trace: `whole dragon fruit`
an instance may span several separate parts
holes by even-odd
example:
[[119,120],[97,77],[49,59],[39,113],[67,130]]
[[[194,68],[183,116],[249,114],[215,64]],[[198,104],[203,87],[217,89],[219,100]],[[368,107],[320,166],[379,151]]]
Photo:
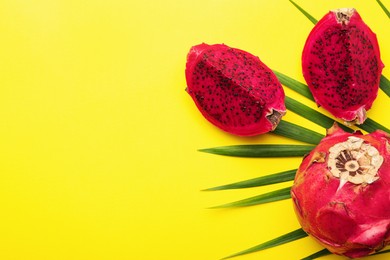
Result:
[[255,56],[247,52],[221,44],[209,45],[204,43],[192,47],[188,54],[185,74],[187,83],[187,91],[204,117],[213,124],[223,130],[230,133],[243,136],[249,136],[261,134],[274,130],[280,121],[286,110],[284,102],[285,95],[282,86],[272,71]]
[[312,30],[307,39],[303,50],[302,59],[302,63],[303,75],[310,89],[317,104],[327,110],[336,117],[352,123],[360,124],[364,122],[366,118],[366,111],[370,109],[373,102],[376,98],[378,91],[381,72],[384,66],[380,57],[380,52],[376,36],[371,30],[363,21],[357,11],[352,8],[344,8],[331,11],[320,20]]
[[353,258],[362,257],[377,251],[390,244],[390,135],[379,130],[365,136],[359,132],[350,134],[335,125],[327,131],[327,135],[314,150],[305,157],[297,172],[291,192],[295,212],[303,230],[316,239],[325,247],[333,253]]

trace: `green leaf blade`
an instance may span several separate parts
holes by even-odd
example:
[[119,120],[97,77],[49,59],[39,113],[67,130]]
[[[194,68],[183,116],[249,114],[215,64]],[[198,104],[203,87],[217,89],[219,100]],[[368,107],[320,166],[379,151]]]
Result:
[[256,252],[274,247],[294,241],[308,236],[302,229],[298,229],[294,231],[293,231],[281,236],[250,248],[239,252],[224,258],[222,259],[227,259],[247,254]]
[[289,138],[307,143],[312,144],[317,144],[321,141],[324,136],[316,132],[290,122],[288,122],[283,120],[281,121],[280,121],[277,127],[272,133]]
[[[311,121],[316,124],[328,129],[334,124],[335,120],[299,102],[294,99],[287,96],[285,98],[285,102],[287,109]],[[353,132],[354,130],[341,124],[338,125],[345,131],[349,132]]]
[[225,146],[210,148],[201,149],[198,151],[219,155],[238,157],[260,158],[285,157],[299,157],[303,156],[307,154],[314,149],[315,145],[302,145],[266,144],[250,145],[239,145]]
[[389,19],[390,19],[390,12],[389,11],[380,0],[376,0],[377,2],[380,6],[384,12],[385,12]]
[[[323,249],[311,255],[301,259],[302,260],[313,260],[319,258],[323,256],[329,255],[333,254],[327,249]],[[368,256],[380,255],[381,254],[390,253],[390,249],[386,250],[380,251]]]
[[316,19],[308,13],[302,8],[297,4],[291,0],[289,0],[290,2],[291,3],[303,14],[315,25],[318,22],[317,19]]
[[384,131],[388,133],[390,133],[390,129],[389,129],[373,120],[369,118],[367,118],[363,124],[357,126],[360,126],[358,127],[370,133],[373,132],[378,129]]
[[382,74],[380,78],[380,85],[379,85],[381,90],[388,96],[390,97],[390,80],[388,79]]
[[294,179],[297,169],[293,169],[293,170],[284,171],[279,173],[272,174],[260,177],[247,180],[228,184],[211,188],[206,189],[203,191],[215,191],[220,190],[237,189],[248,188],[264,186],[274,184],[290,181],[294,180]]
[[307,86],[307,85],[304,84],[284,74],[274,70],[273,71],[281,83],[282,84],[287,87],[313,101],[314,101],[313,95],[312,94]]
[[245,207],[258,205],[273,202],[291,198],[291,193],[290,195],[291,187],[286,187],[288,188],[285,188],[255,196],[245,199],[225,204],[217,206],[211,207],[210,209],[230,208],[235,207]]
[[381,251],[380,251],[373,254],[371,255],[378,255],[388,253],[390,253],[390,249],[385,250]]

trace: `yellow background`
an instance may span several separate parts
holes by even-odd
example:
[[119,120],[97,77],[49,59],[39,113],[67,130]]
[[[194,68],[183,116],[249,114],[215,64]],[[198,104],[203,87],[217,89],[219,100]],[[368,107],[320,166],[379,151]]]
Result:
[[[0,259],[143,259],[218,259],[299,228],[289,200],[249,208],[213,210],[207,208],[287,186],[291,183],[251,189],[202,193],[202,189],[295,168],[300,164],[301,158],[279,159],[247,159],[226,157],[200,153],[197,149],[225,145],[253,143],[298,143],[271,134],[250,138],[232,136],[215,128],[202,117],[187,93],[184,72],[187,53],[191,46],[201,43],[222,43],[251,52],[270,67],[301,81],[300,57],[304,42],[313,25],[287,0],[270,1],[256,0],[139,1],[111,0],[0,0],[0,7],[0,226]],[[390,64],[389,20],[376,1],[320,1],[296,0],[300,5],[319,20],[329,9],[354,6],[377,35],[381,48],[383,62]],[[273,249],[241,257],[236,259],[298,259],[321,249],[310,237]],[[389,116],[390,106],[389,98],[382,91],[368,116],[390,128]],[[324,134],[323,129],[289,112],[283,120],[298,123]],[[314,104],[285,88],[286,94],[316,108]],[[382,72],[390,79],[390,65]],[[388,259],[388,254],[369,259]],[[390,0],[382,1],[390,9]],[[340,259],[334,255],[323,259]]]

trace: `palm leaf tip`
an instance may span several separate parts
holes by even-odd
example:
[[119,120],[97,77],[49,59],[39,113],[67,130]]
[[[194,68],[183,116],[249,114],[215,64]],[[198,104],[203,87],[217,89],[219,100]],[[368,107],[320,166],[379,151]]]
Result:
[[303,14],[314,24],[316,24],[318,21],[301,7],[293,1],[291,0],[289,0],[290,2],[291,3]]
[[293,231],[281,236],[250,248],[231,255],[221,259],[222,260],[223,260],[243,255],[256,252],[274,247],[287,243],[306,237],[307,235],[302,229],[298,229],[294,231]]
[[233,202],[221,205],[212,207],[210,209],[230,208],[233,207],[245,207],[258,205],[282,200],[291,198],[291,193],[290,195],[291,187],[286,187],[288,188],[284,188],[252,197],[245,199]]
[[322,250],[321,250],[313,254],[301,259],[302,260],[311,260],[316,259],[320,257],[332,254],[329,250],[325,249],[324,249]]

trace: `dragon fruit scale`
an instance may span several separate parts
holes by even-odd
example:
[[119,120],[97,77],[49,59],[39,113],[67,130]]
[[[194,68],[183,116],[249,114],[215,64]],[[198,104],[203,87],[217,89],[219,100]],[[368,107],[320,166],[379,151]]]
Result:
[[186,70],[185,72],[187,84],[186,90],[191,97],[202,114],[207,120],[224,131],[241,136],[251,136],[265,133],[274,130],[286,112],[284,101],[285,96],[283,88],[274,73],[257,57],[240,49],[232,48],[224,44],[218,44],[210,45],[203,43],[191,48],[187,56]]
[[362,257],[378,251],[390,244],[390,135],[382,131],[378,130],[370,134],[364,135],[359,132],[350,134],[335,125],[327,131],[327,135],[322,140],[303,160],[296,174],[291,192],[294,210],[303,230],[334,254],[342,255],[352,258]]
[[384,66],[380,57],[380,51],[377,39],[375,34],[364,22],[357,11],[353,8],[343,8],[328,12],[315,26],[310,33],[305,44],[302,55],[302,65],[303,75],[308,86],[317,104],[325,109],[334,116],[343,120],[349,123],[358,124],[362,124],[366,118],[366,113],[371,107],[377,96],[381,72]]

